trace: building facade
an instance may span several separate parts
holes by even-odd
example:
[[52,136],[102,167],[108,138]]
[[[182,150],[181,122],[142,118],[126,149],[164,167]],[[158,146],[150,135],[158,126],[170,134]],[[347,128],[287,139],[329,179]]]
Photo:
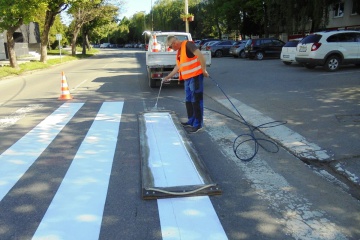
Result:
[[[14,35],[13,35],[15,43],[15,52],[17,56],[29,55],[29,51],[40,52],[40,44],[41,46],[39,26],[38,23],[31,22],[31,23],[26,25],[22,25],[19,29],[15,31]],[[7,44],[6,31],[0,33],[0,60],[8,59]]]
[[355,1],[359,1],[357,0],[343,0],[345,1],[340,1],[333,6],[329,15],[329,22],[327,26],[327,29],[332,30],[337,30],[335,29],[342,30],[347,29],[356,30],[360,30],[360,13],[357,13],[355,9]]

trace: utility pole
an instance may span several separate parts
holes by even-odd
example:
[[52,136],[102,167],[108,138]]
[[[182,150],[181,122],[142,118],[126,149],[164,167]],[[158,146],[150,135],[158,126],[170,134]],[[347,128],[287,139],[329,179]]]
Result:
[[152,0],[151,1],[151,13],[152,17],[151,15],[152,18],[151,31],[153,31],[153,9]]
[[[189,33],[189,23],[188,19],[186,19],[185,24],[186,32]],[[188,0],[185,0],[185,15],[189,14],[188,13]]]

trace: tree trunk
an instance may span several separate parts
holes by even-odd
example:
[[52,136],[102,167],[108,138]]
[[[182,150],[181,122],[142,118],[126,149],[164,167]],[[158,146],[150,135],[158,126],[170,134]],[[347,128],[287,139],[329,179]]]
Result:
[[85,34],[86,46],[89,51],[91,48],[91,47],[88,36],[89,36],[88,32],[87,30]]
[[77,37],[80,31],[81,27],[81,25],[76,25],[74,30],[73,35],[71,42],[72,54],[72,56],[76,56],[76,43]]
[[83,38],[82,47],[82,55],[86,55],[86,34],[84,29],[83,28],[82,35],[82,40]]
[[15,42],[13,36],[14,33],[17,28],[13,27],[13,28],[7,30],[7,48],[9,56],[10,66],[13,68],[18,69],[20,68],[17,62],[15,48],[14,50]]
[[55,21],[56,13],[53,12],[47,11],[43,30],[41,38],[41,53],[40,62],[46,63],[47,61],[47,46],[49,42],[49,35],[50,29],[54,22]]
[[56,16],[66,9],[69,5],[63,2],[65,1],[57,1],[60,3],[49,3],[48,8],[46,12],[46,14],[44,26],[41,38],[41,53],[40,62],[46,63],[47,59],[47,47],[49,43],[49,35],[50,29],[54,23]]

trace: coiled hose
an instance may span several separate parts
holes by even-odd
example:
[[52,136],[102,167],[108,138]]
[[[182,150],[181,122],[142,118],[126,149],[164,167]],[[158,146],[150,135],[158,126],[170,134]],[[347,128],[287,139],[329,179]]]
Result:
[[[278,121],[274,121],[262,124],[258,126],[254,126],[248,123],[240,113],[233,103],[224,91],[220,86],[216,80],[209,76],[209,77],[221,91],[230,103],[235,110],[239,118],[241,123],[248,127],[249,132],[241,134],[236,137],[233,142],[233,151],[236,157],[242,161],[251,161],[255,157],[259,150],[261,148],[268,152],[272,153],[276,153],[280,150],[278,146],[274,141],[267,139],[263,138],[259,138],[255,136],[255,131],[260,131],[260,129],[265,128],[275,127],[281,125],[286,124],[286,122]],[[239,153],[242,145],[249,142],[254,142],[254,152],[251,156],[247,157],[241,157]],[[264,145],[264,143],[268,143],[276,148],[272,150]]]

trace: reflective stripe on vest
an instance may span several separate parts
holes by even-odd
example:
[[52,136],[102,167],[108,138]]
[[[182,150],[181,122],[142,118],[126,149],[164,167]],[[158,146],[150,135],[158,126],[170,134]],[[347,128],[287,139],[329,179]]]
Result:
[[199,75],[203,73],[202,70],[200,62],[197,56],[195,56],[192,58],[188,58],[186,52],[186,45],[187,41],[183,41],[181,45],[181,48],[179,52],[178,50],[177,57],[177,64],[179,67],[180,76],[179,77],[180,80],[188,79]]

